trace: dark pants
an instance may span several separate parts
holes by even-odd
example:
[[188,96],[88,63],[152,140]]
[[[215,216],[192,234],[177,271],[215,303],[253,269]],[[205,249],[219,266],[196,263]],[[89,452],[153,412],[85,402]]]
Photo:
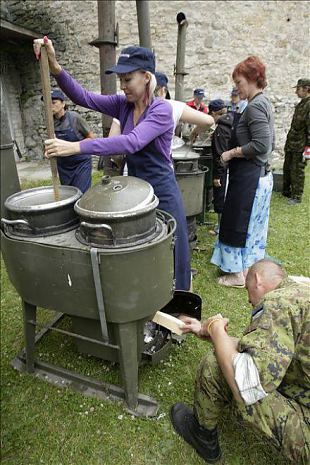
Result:
[[283,168],[283,195],[294,198],[300,200],[302,196],[304,188],[305,173],[305,169],[306,163],[303,159],[302,152],[296,152],[292,150],[285,150],[285,158]]
[[220,187],[213,187],[213,201],[214,209],[215,213],[221,214],[223,211],[225,199],[226,190],[227,176],[227,171],[225,171],[225,173],[220,176],[219,177],[221,185]]

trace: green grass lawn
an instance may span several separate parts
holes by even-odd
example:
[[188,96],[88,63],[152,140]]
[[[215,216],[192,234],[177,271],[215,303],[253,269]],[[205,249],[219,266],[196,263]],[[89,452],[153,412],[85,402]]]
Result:
[[[170,356],[156,367],[145,366],[140,369],[139,391],[157,399],[160,404],[158,416],[152,419],[136,418],[126,413],[120,404],[105,402],[53,386],[32,376],[15,371],[9,364],[23,346],[23,325],[20,299],[8,278],[2,261],[1,284],[2,288],[1,313],[1,429],[2,465],[198,465],[204,463],[174,432],[170,424],[168,412],[170,405],[180,400],[191,403],[196,369],[200,359],[210,348],[208,343],[189,335],[183,344],[173,346]],[[283,262],[289,274],[309,275],[309,182],[307,182],[306,191],[302,204],[292,207],[287,205],[287,200],[277,193],[273,193],[267,254]],[[230,334],[239,336],[249,321],[249,308],[245,289],[226,289],[217,285],[216,279],[218,272],[209,262],[215,238],[207,233],[211,226],[201,226],[199,230],[199,251],[194,252],[193,266],[199,270],[194,282],[194,291],[200,294],[203,300],[203,317],[219,312],[230,318]],[[280,456],[263,437],[249,430],[226,412],[220,427],[220,438],[226,465],[286,465],[287,461]],[[117,367],[93,358],[85,357],[78,354],[72,341],[59,334],[52,334],[39,344],[37,351],[41,358],[77,371],[112,382],[119,382],[119,373]],[[39,316],[41,321],[46,320],[48,312],[40,309]],[[22,188],[34,187],[44,183],[31,183]],[[208,220],[214,223],[215,215],[210,214]],[[98,180],[99,174],[93,175]]]

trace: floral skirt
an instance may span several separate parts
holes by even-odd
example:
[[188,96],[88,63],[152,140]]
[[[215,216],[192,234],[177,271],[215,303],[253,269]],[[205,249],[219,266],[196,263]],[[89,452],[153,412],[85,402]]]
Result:
[[270,203],[273,185],[273,180],[272,173],[267,174],[269,175],[260,178],[254,200],[251,214],[248,229],[245,247],[241,248],[226,245],[217,240],[211,260],[211,263],[216,265],[223,271],[229,273],[235,273],[240,272],[248,268],[256,262],[265,257],[265,251],[267,240],[268,227]]

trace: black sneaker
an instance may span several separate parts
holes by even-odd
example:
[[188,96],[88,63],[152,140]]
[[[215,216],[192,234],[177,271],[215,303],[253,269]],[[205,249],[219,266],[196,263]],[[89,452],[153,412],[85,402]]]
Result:
[[219,446],[217,429],[209,430],[201,426],[198,422],[192,410],[183,403],[177,403],[172,406],[170,410],[170,419],[175,430],[183,439],[195,449],[199,456],[203,458],[206,463],[213,464],[219,461],[222,454]]

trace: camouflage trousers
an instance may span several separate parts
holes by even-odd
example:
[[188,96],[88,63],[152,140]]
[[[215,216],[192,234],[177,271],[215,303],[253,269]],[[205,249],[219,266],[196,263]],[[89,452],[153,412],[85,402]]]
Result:
[[271,440],[275,447],[279,450],[295,465],[309,465],[310,453],[310,434],[309,430],[310,420],[310,411],[293,401],[286,398],[277,391],[269,393],[267,397],[253,405],[249,406],[236,402],[233,398],[232,393],[218,365],[214,354],[210,352],[202,361],[198,369],[196,380],[194,403],[195,413],[200,424],[209,429],[216,427],[225,407],[231,406],[235,414],[252,427],[260,431]]
[[305,173],[305,169],[306,163],[303,159],[302,152],[298,152],[291,150],[285,150],[285,158],[283,168],[283,195],[301,200],[304,188]]

